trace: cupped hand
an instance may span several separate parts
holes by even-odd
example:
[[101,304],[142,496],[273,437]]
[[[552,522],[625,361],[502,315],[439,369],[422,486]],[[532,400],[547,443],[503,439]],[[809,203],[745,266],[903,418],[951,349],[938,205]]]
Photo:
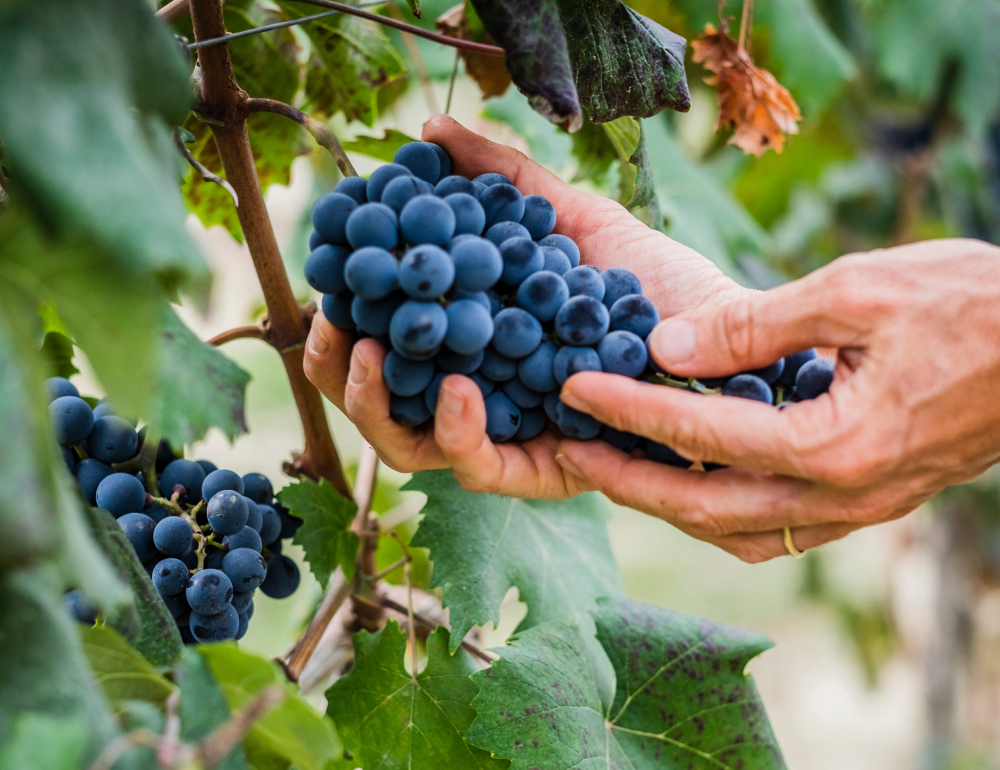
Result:
[[[400,427],[389,418],[389,395],[381,371],[386,352],[376,340],[362,339],[352,350],[353,334],[333,327],[320,313],[314,319],[305,354],[305,373],[324,395],[348,416],[386,464],[403,472],[450,467],[460,484],[471,490],[493,492],[524,498],[561,498],[594,488],[591,483],[567,471],[553,459],[560,438],[548,431],[525,443],[492,444],[486,434],[485,405],[477,385],[469,378],[454,374],[443,381],[435,421],[415,428]],[[645,292],[654,302],[663,316],[741,296],[746,291],[723,275],[713,263],[690,249],[643,225],[614,201],[574,189],[514,149],[494,143],[467,130],[448,116],[438,115],[425,124],[422,139],[442,145],[453,161],[453,173],[472,178],[486,172],[498,172],[510,178],[524,195],[537,194],[548,198],[558,212],[555,231],[573,239],[580,247],[583,261],[604,268],[615,266],[628,268],[641,279]]]
[[977,477],[1000,457],[1000,249],[973,240],[934,241],[842,258],[796,282],[769,291],[673,316],[653,330],[650,345],[654,357],[667,371],[685,377],[723,376],[764,366],[784,355],[817,345],[838,349],[834,381],[828,393],[781,410],[744,399],[704,396],[605,374],[585,373],[569,378],[562,391],[562,400],[604,422],[669,445],[687,459],[735,466],[706,474],[681,470],[630,457],[601,442],[562,442],[557,459],[566,470],[618,502],[662,518],[751,562],[786,554],[781,529],[792,526],[796,547],[809,549],[860,528],[903,516],[944,487]]

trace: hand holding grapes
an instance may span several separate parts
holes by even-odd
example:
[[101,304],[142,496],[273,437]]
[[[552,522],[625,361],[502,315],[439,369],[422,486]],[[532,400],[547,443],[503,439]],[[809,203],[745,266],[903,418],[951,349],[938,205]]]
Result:
[[[525,498],[561,498],[593,487],[565,470],[553,460],[560,438],[547,430],[525,443],[493,444],[486,435],[486,413],[481,391],[472,379],[457,374],[445,378],[438,394],[438,408],[435,421],[411,429],[394,423],[389,414],[390,395],[383,378],[386,350],[374,339],[361,339],[352,349],[354,334],[334,327],[323,315],[316,315],[305,354],[306,373],[328,399],[344,411],[389,466],[404,471],[451,467],[460,483],[472,490],[492,491]],[[603,267],[626,267],[637,275],[662,316],[741,296],[746,291],[724,276],[709,260],[641,224],[616,202],[575,190],[515,150],[495,144],[465,129],[446,116],[436,116],[426,124],[422,139],[438,143],[452,156],[453,172],[471,178],[486,172],[499,172],[510,178],[523,193],[546,196],[557,212],[556,232],[569,236],[579,245],[585,260]]]
[[1000,401],[995,394],[1000,372],[1000,249],[975,241],[951,240],[929,242],[843,258],[800,280],[774,290],[679,314],[662,323],[651,335],[650,349],[658,364],[677,376],[708,378],[761,367],[784,356],[817,344],[839,350],[834,379],[828,394],[780,410],[742,399],[709,397],[598,373],[581,373],[569,379],[561,392],[564,402],[620,429],[635,432],[667,445],[691,460],[737,466],[705,474],[675,469],[624,454],[603,443],[563,441],[556,456],[563,467],[618,502],[662,518],[694,536],[717,545],[747,561],[760,561],[786,554],[781,528],[793,527],[796,547],[804,550],[841,537],[856,529],[903,516],[943,487],[975,478],[1000,459]]

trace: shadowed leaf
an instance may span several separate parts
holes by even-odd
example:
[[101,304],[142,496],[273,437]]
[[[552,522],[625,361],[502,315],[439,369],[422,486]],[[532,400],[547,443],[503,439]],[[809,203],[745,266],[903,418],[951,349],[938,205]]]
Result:
[[278,500],[295,516],[303,520],[294,537],[293,543],[302,546],[311,571],[325,590],[331,575],[339,565],[348,579],[353,578],[360,537],[349,528],[357,511],[357,504],[338,493],[328,481],[322,479],[319,484],[306,480],[284,487],[277,495]]

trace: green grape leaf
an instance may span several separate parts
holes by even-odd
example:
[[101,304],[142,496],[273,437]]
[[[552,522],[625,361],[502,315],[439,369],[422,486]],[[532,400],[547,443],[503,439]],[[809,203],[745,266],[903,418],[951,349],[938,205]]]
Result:
[[245,388],[251,377],[217,349],[199,340],[181,321],[172,309],[166,308],[163,315],[159,355],[159,375],[149,421],[171,445],[178,446],[198,440],[212,427],[218,427],[230,440],[247,431],[244,412]]
[[46,330],[41,347],[42,354],[48,362],[52,376],[69,378],[81,371],[73,365],[74,348],[72,339],[63,332]]
[[[181,737],[188,743],[194,743],[204,738],[227,721],[230,715],[229,705],[207,661],[193,647],[186,647],[179,663],[172,671],[173,678],[181,693],[180,717],[181,721]],[[239,743],[219,766],[218,770],[250,770],[243,744]]]
[[608,134],[601,125],[586,120],[581,128],[571,136],[572,145],[571,152],[577,166],[571,182],[589,181],[597,187],[606,186],[612,168],[618,156]]
[[232,644],[198,646],[198,652],[209,666],[231,709],[239,711],[270,685],[281,685],[285,691],[284,700],[254,723],[244,742],[248,762],[255,768],[266,767],[277,762],[292,763],[299,770],[324,770],[326,763],[343,755],[343,747],[332,722],[319,714],[307,703],[274,663],[241,650]]
[[580,628],[571,620],[553,621],[518,634],[508,646],[494,650],[501,656],[488,670],[472,675],[481,692],[472,702],[478,716],[466,735],[468,741],[512,761],[511,769],[588,767],[597,770],[651,770],[664,767],[715,770],[743,768],[778,770],[785,766],[757,690],[744,669],[748,661],[772,645],[765,636],[707,620],[625,600],[602,600],[594,614],[598,640],[614,667],[617,688],[610,709],[605,707]]
[[0,131],[6,150],[4,162],[14,183],[10,198],[29,197],[51,233],[92,243],[103,251],[118,273],[133,274],[149,281],[155,272],[165,286],[182,285],[204,297],[211,277],[197,249],[184,228],[184,209],[173,180],[181,167],[176,152],[167,152],[168,125],[180,123],[191,99],[189,75],[180,47],[142,0],[51,1],[9,4],[0,19],[0,105]]
[[165,678],[120,635],[109,626],[98,626],[88,627],[80,624],[80,635],[84,653],[87,657],[90,668],[108,700],[116,709],[120,709],[124,701],[137,700],[163,705],[176,688]]
[[386,129],[382,138],[359,135],[352,140],[341,143],[345,150],[375,158],[385,162],[391,162],[397,150],[404,145],[417,140],[395,129]]
[[516,585],[521,599],[529,608],[519,628],[524,629],[555,618],[574,617],[590,627],[589,613],[598,597],[621,595],[622,587],[608,540],[605,509],[598,495],[581,495],[570,501],[527,501],[493,495],[471,493],[460,487],[449,470],[417,472],[402,489],[422,492],[428,496],[420,525],[410,544],[429,549],[433,565],[431,588],[443,588],[443,603],[449,610],[452,652],[473,626],[499,620],[499,607],[508,589]]
[[[305,89],[307,109],[331,116],[341,111],[348,121],[359,120],[369,126],[373,125],[377,114],[378,90],[406,75],[405,63],[387,38],[369,22],[347,14],[337,14],[313,22],[303,27],[312,44],[312,52],[307,63]],[[284,0],[279,0],[278,4],[287,18],[296,19],[315,12]]]
[[24,712],[16,717],[8,741],[0,747],[0,767],[13,769],[50,770],[78,770],[82,765],[87,742],[86,725],[82,719],[70,717],[53,717],[42,713]]
[[298,529],[292,542],[303,547],[311,571],[325,590],[332,574],[339,565],[348,579],[353,578],[360,537],[349,528],[357,511],[357,504],[338,493],[328,481],[322,478],[318,484],[306,479],[288,486],[277,492],[277,499],[295,516],[304,521]]
[[468,676],[481,668],[463,648],[453,656],[448,653],[448,630],[439,626],[427,639],[427,666],[415,678],[405,667],[407,636],[393,620],[375,635],[363,630],[354,636],[355,662],[349,673],[335,682],[327,691],[328,713],[338,725],[347,748],[365,770],[408,770],[412,768],[463,768],[467,770],[500,770],[508,764],[466,743],[462,735],[476,717],[470,704],[477,690]]

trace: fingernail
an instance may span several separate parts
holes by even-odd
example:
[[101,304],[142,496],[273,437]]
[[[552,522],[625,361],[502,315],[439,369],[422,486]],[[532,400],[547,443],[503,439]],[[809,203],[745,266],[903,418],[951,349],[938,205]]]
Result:
[[460,393],[449,387],[442,385],[439,395],[438,411],[442,413],[447,417],[455,418],[460,417],[464,409],[464,398]]
[[578,478],[584,478],[584,475],[576,465],[566,454],[559,452],[554,457],[555,461],[566,471]]
[[364,385],[368,377],[368,364],[359,349],[355,347],[352,354],[351,363],[349,373],[349,383],[353,386],[358,387]]
[[658,363],[667,368],[671,365],[684,363],[692,359],[695,354],[695,332],[694,325],[688,321],[667,321],[662,323],[654,329],[650,347]]
[[327,352],[330,346],[329,340],[321,330],[317,324],[312,327],[311,332],[308,337],[308,343],[310,351],[316,355],[322,356]]
[[571,385],[564,385],[560,393],[560,400],[568,406],[581,411],[585,411],[588,405],[586,401],[577,396]]

